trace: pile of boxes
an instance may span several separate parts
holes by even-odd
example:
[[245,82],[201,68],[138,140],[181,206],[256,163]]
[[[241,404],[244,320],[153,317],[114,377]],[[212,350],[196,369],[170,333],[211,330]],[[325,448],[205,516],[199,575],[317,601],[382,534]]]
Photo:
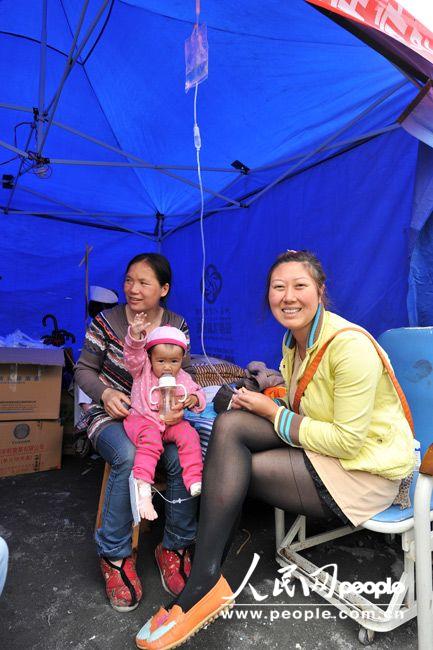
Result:
[[0,477],[61,468],[62,428],[59,418],[62,370],[64,362],[64,354],[62,349],[41,348],[43,349],[0,347]]

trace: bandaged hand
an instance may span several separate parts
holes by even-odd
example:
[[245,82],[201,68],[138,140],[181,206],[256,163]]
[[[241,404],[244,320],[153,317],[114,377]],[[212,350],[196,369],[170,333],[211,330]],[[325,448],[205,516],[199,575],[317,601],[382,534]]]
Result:
[[267,419],[273,423],[279,406],[270,398],[260,393],[248,390],[244,387],[241,387],[233,396],[231,402],[231,408],[236,409],[244,409]]

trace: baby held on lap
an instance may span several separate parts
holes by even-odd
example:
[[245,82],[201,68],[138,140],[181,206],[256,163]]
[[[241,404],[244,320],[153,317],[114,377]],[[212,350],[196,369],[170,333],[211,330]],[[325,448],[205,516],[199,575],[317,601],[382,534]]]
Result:
[[[152,504],[151,487],[153,483],[156,465],[164,448],[163,443],[175,443],[178,449],[184,484],[192,496],[198,496],[201,491],[201,480],[203,467],[199,436],[197,432],[183,417],[183,409],[187,408],[196,412],[202,412],[207,404],[202,390],[181,367],[187,344],[186,338],[182,331],[174,327],[168,326],[157,327],[147,335],[146,329],[151,325],[145,313],[136,315],[128,330],[124,347],[124,355],[126,366],[133,379],[131,398],[132,403],[130,412],[124,423],[126,433],[136,447],[133,475],[137,483],[137,505],[140,517],[152,520],[158,516]],[[170,393],[174,393],[174,398],[166,409]]]

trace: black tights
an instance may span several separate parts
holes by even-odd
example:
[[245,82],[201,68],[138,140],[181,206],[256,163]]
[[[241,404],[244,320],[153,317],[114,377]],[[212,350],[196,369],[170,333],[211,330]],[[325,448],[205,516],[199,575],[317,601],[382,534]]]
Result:
[[305,465],[303,452],[299,449],[288,446],[278,438],[271,423],[263,418],[244,411],[234,410],[220,415],[215,422],[206,459],[196,548],[190,577],[183,591],[176,601],[187,612],[219,579],[225,550],[246,496],[249,494],[288,512],[323,518],[330,516],[330,511],[319,498],[314,482]]

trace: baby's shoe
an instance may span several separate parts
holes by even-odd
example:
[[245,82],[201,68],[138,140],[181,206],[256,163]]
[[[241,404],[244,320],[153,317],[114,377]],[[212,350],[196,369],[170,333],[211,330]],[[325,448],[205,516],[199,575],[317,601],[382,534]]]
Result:
[[133,611],[138,606],[139,602],[142,597],[142,586],[139,578],[136,572],[135,559],[132,555],[122,559],[122,563],[119,567],[105,557],[100,557],[100,564],[105,583],[107,596],[111,605],[116,611],[123,612]]
[[194,482],[190,487],[190,493],[192,497],[199,496],[201,493],[202,483],[200,482]]

